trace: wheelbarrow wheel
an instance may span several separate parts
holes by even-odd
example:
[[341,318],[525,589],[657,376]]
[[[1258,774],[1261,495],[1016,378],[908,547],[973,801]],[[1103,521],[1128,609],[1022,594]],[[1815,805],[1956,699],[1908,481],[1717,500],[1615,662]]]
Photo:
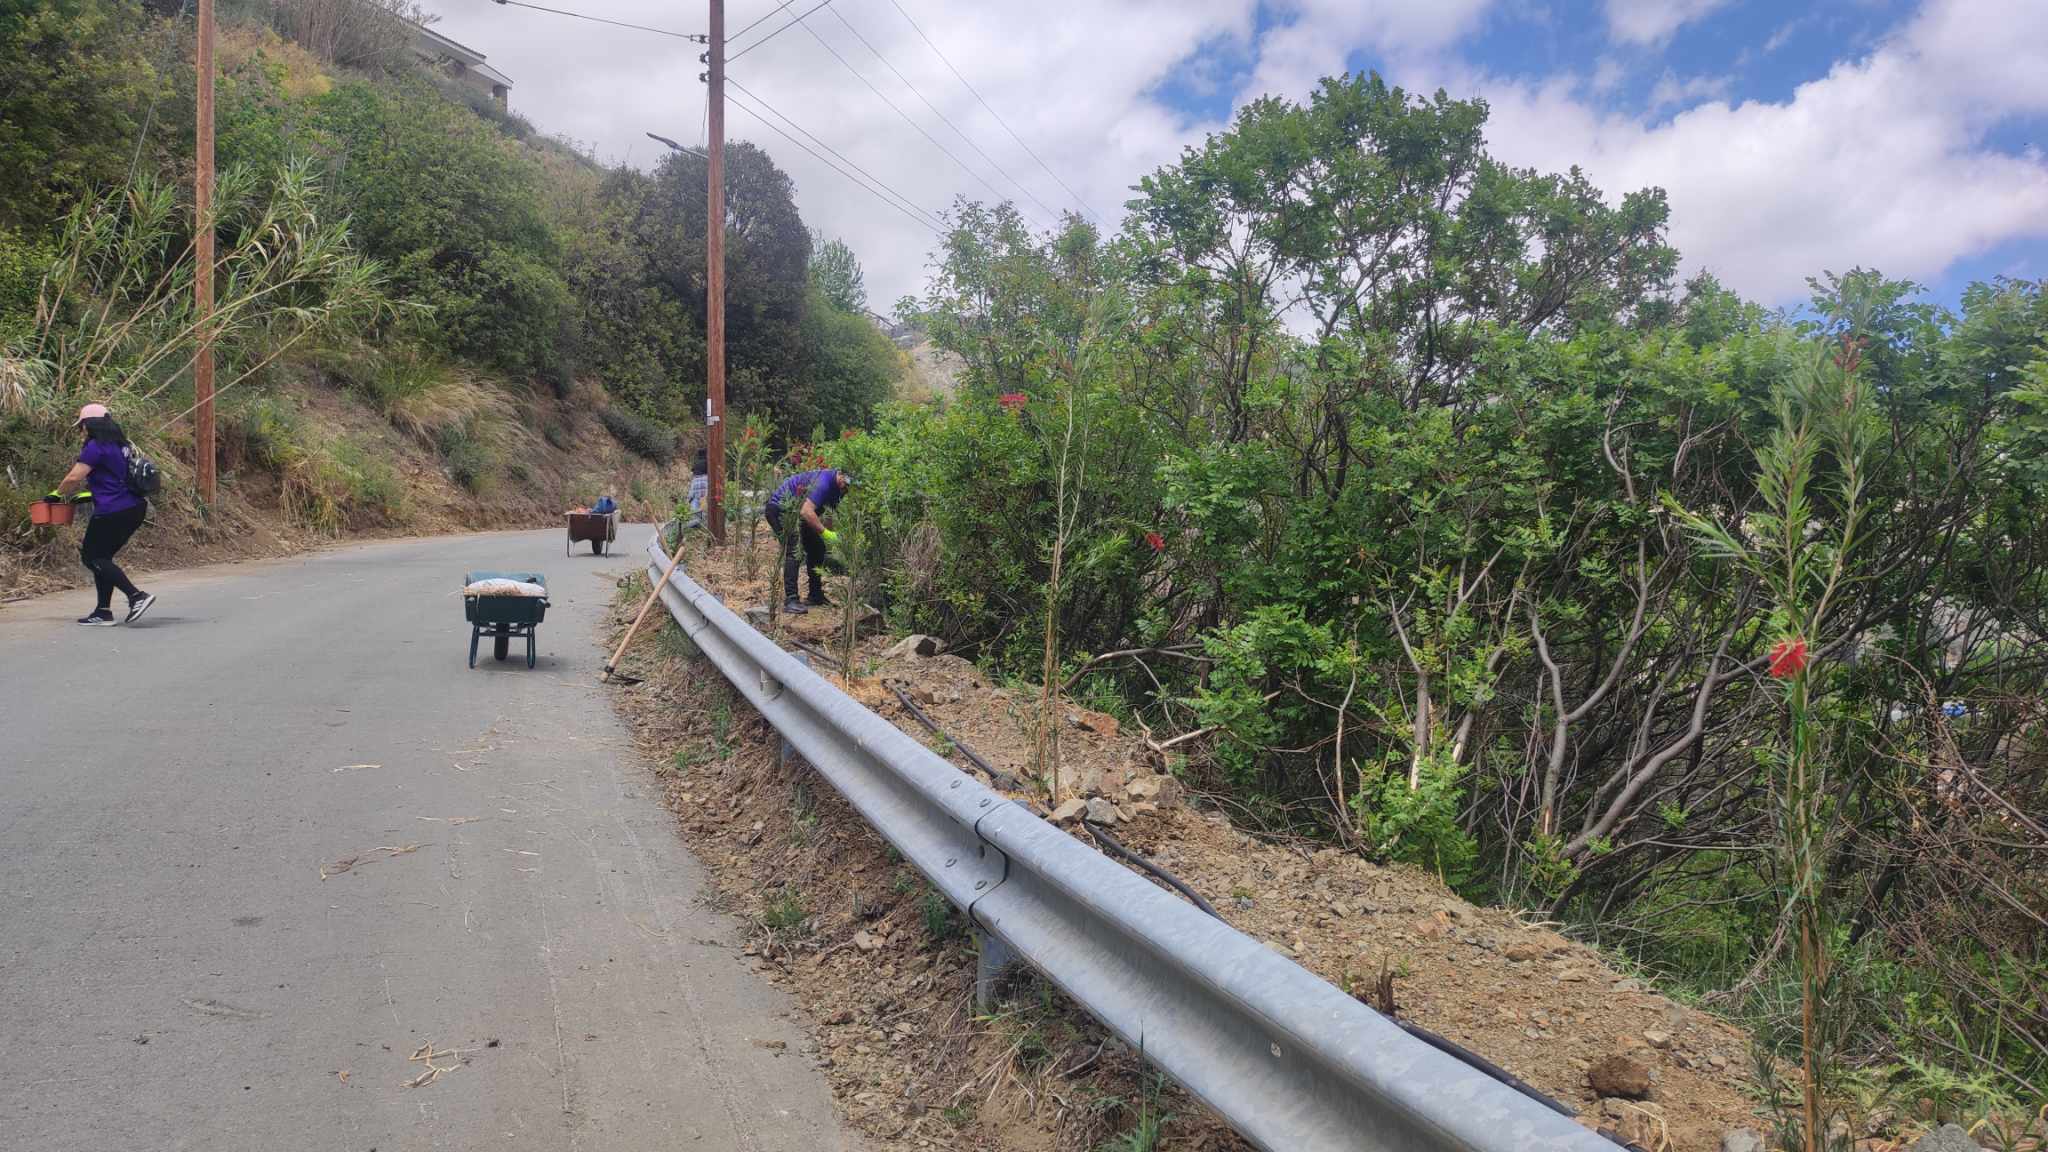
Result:
[[604,543],[601,538],[590,541],[591,549],[592,554],[601,556],[604,552]]
[[494,635],[494,643],[493,652],[495,660],[504,661],[508,657],[510,636],[506,625],[500,624]]

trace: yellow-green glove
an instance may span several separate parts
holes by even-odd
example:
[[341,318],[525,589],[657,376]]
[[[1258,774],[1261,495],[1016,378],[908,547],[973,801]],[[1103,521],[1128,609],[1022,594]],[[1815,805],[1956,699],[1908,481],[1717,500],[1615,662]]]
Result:
[[834,530],[828,528],[821,530],[821,537],[828,545],[836,542],[838,535]]

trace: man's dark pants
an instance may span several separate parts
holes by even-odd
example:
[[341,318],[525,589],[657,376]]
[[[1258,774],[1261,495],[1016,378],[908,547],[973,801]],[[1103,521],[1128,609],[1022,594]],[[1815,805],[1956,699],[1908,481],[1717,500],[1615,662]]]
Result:
[[801,564],[807,570],[810,599],[818,600],[824,599],[823,583],[818,571],[827,558],[824,538],[798,515],[795,519],[796,533],[784,533],[783,510],[775,505],[768,505],[763,515],[780,544],[783,558],[783,580],[785,599],[792,599],[797,597],[797,577],[800,560],[799,544],[801,548]]

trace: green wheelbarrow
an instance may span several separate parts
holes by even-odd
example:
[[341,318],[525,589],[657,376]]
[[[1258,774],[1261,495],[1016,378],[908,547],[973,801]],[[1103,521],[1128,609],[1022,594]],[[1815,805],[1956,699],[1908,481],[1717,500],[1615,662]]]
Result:
[[[488,633],[493,637],[493,655],[497,661],[508,659],[511,640],[525,638],[527,667],[533,668],[537,662],[536,629],[544,619],[549,602],[546,597],[518,596],[480,596],[464,595],[465,618],[473,625],[469,649],[469,667],[474,668],[481,638]],[[464,575],[464,588],[483,579],[502,578],[545,586],[545,576],[536,572],[475,571]]]

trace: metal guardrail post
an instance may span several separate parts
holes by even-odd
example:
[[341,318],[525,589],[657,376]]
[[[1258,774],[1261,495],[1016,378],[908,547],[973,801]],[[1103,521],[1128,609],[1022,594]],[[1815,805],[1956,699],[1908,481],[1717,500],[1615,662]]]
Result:
[[686,633],[778,732],[971,922],[984,940],[976,996],[984,1004],[1005,961],[1021,957],[1255,1144],[1272,1152],[1614,1152],[1619,1146],[1422,1041],[1269,948],[1146,881],[953,766],[816,675],[679,571],[661,596]]
[[974,935],[977,947],[977,963],[975,992],[977,1009],[985,1013],[993,1009],[998,1002],[1000,985],[1007,972],[1023,959],[1007,942],[994,933],[976,929]]
[[[782,774],[786,777],[791,766],[791,762],[797,755],[795,748],[786,737],[780,737],[778,752],[778,767]],[[810,665],[810,661],[807,655],[801,652],[793,654],[799,664],[808,669]]]

